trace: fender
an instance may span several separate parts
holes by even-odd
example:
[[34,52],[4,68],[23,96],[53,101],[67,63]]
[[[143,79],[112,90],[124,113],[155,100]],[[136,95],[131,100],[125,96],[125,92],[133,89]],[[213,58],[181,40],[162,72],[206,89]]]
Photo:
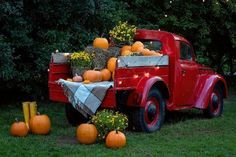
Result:
[[146,77],[142,78],[138,84],[136,90],[137,95],[138,93],[138,102],[136,102],[140,105],[137,107],[145,107],[146,102],[148,95],[148,94],[150,90],[154,85],[155,84],[158,82],[160,82],[164,83],[168,91],[168,95],[169,93],[169,91],[164,80],[160,77],[156,76],[154,77]]
[[210,98],[211,93],[212,93],[214,88],[217,83],[221,86],[223,94],[224,99],[225,98],[228,96],[228,92],[227,85],[225,79],[220,75],[217,74],[200,77],[198,82],[206,82],[203,85],[199,84],[198,85],[200,88],[197,90],[196,95],[196,99],[194,107],[201,109],[206,109],[208,107],[208,103]]

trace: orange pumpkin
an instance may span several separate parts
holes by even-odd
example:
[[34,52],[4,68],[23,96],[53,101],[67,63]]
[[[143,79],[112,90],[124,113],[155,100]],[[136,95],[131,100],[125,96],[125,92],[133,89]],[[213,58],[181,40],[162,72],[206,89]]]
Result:
[[117,58],[113,57],[109,59],[107,63],[107,69],[112,72],[115,71]]
[[97,138],[98,134],[98,132],[95,126],[96,125],[90,124],[81,124],[77,127],[76,134],[77,140],[82,144],[91,144],[95,142]]
[[120,50],[120,52],[121,56],[123,51],[127,50],[131,51],[131,46],[129,45],[124,45]]
[[51,122],[48,116],[46,115],[40,115],[38,114],[36,115],[32,118],[30,120],[30,129],[32,133],[36,134],[45,135],[49,133],[51,128]]
[[129,50],[125,50],[121,52],[121,56],[127,56],[133,54],[131,53],[134,53]]
[[137,50],[137,52],[141,52],[145,50],[144,49],[143,47],[139,47]]
[[110,148],[121,148],[125,146],[126,144],[126,139],[125,135],[122,132],[118,131],[113,131],[109,132],[106,138],[106,141],[105,142],[107,147]]
[[152,54],[150,50],[146,48],[145,48],[141,50],[141,54],[145,56],[149,56],[152,55]]
[[85,84],[89,84],[91,82],[88,80],[84,80],[83,83]]
[[102,81],[107,81],[111,79],[111,72],[107,69],[102,69],[101,71],[102,77]]
[[102,81],[102,73],[99,71],[92,70],[88,70],[84,72],[83,76],[84,80],[89,80],[91,82],[98,82]]
[[139,48],[144,48],[144,46],[142,42],[138,41],[137,41],[132,45],[131,50],[133,52],[137,52]]
[[19,121],[19,122],[17,121],[15,122],[11,125],[10,132],[11,135],[14,136],[22,137],[27,135],[28,133],[28,129],[27,125],[23,122]]
[[109,45],[108,40],[105,38],[95,38],[95,40],[93,42],[93,47],[96,48],[108,49]]

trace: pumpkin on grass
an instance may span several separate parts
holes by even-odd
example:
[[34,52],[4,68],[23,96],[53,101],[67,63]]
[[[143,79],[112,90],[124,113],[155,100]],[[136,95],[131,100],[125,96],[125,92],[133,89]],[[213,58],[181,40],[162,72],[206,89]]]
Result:
[[109,81],[111,78],[111,72],[107,69],[102,69],[101,71],[102,77],[102,81]]
[[84,72],[83,76],[84,80],[89,80],[91,82],[98,82],[102,81],[102,73],[100,71],[92,70],[88,70]]
[[115,71],[117,58],[113,57],[112,57],[108,60],[107,65],[107,69],[112,72]]
[[93,42],[93,47],[95,48],[99,48],[106,49],[107,50],[109,46],[108,40],[105,38],[95,38],[95,40]]
[[107,147],[110,148],[121,148],[125,146],[126,144],[126,136],[124,135],[125,134],[119,131],[115,130],[110,132],[109,132],[106,138],[106,141],[105,142]]
[[76,134],[77,140],[82,144],[91,144],[95,142],[97,138],[98,134],[98,132],[95,126],[96,125],[90,124],[88,124],[84,123],[86,124],[81,124],[77,127]]
[[16,118],[16,122],[14,122],[11,126],[10,130],[10,134],[13,136],[23,137],[27,135],[28,133],[28,128],[26,124],[27,123],[25,123],[21,121],[18,121]]
[[38,114],[34,116],[34,117],[30,119],[30,131],[35,134],[45,135],[49,133],[51,128],[51,122],[48,116],[46,115],[40,115],[38,112]]

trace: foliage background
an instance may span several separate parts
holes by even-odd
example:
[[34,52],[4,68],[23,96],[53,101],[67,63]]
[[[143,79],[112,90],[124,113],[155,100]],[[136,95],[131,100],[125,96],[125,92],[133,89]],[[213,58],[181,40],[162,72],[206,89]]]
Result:
[[93,38],[109,32],[119,21],[126,21],[137,26],[138,28],[159,29],[176,33],[184,36],[192,43],[198,57],[198,61],[210,66],[222,74],[228,74],[232,76],[236,71],[236,55],[235,51],[236,47],[236,0],[205,0],[204,2],[199,0],[191,0],[187,1],[181,0],[92,0],[60,0],[56,1],[50,0],[0,0],[0,49],[1,53],[0,62],[0,91],[5,93],[1,96],[15,95],[20,99],[27,99],[32,98],[43,99],[47,98],[47,71],[51,53],[56,50],[69,52],[81,50],[86,46],[92,43]]

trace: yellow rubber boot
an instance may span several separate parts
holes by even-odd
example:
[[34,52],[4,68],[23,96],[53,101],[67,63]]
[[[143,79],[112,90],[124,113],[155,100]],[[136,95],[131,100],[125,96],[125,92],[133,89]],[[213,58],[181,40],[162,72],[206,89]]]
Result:
[[36,101],[32,101],[34,102],[30,102],[29,106],[30,104],[29,108],[30,106],[30,118],[32,118],[36,115],[37,111],[37,105]]
[[30,117],[29,106],[30,102],[22,102],[23,111],[25,122],[29,130],[29,117],[30,119],[29,115]]

